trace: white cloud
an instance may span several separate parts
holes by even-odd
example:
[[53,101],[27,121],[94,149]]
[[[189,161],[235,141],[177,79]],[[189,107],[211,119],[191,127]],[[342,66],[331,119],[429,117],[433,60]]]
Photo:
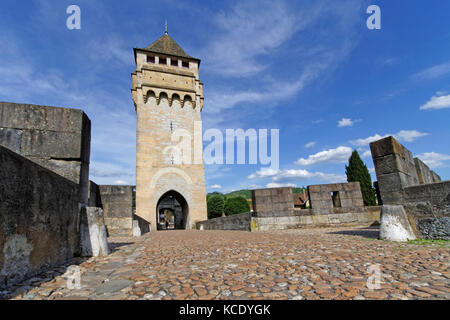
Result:
[[130,66],[134,65],[134,58],[132,50],[128,49],[123,39],[113,33],[104,39],[98,39],[92,40],[88,43],[88,47],[89,57],[95,61],[98,61],[102,63],[106,63],[112,61],[116,61],[125,65]]
[[394,135],[394,137],[400,141],[412,142],[421,137],[426,136],[429,134],[427,133],[420,132],[416,130],[401,130],[401,131]]
[[353,120],[349,118],[344,118],[338,121],[338,127],[350,127],[354,125],[356,123],[362,121],[360,120]]
[[428,153],[424,153],[418,156],[419,160],[420,159],[431,168],[438,168],[443,167],[445,166],[444,161],[450,161],[450,155],[443,154],[432,152]]
[[267,65],[257,60],[258,56],[268,54],[290,38],[298,30],[305,25],[305,21],[299,21],[295,12],[290,11],[283,1],[240,1],[228,12],[222,11],[213,18],[214,22],[220,31],[214,35],[214,38],[206,49],[206,55],[205,64],[209,70],[228,76],[246,77],[267,69]]
[[389,136],[393,136],[395,138],[400,141],[411,142],[412,142],[421,137],[426,136],[429,134],[415,130],[402,130],[395,134],[388,134],[382,135],[376,134],[372,136],[370,136],[366,138],[362,138],[354,140],[351,140],[350,143],[356,146],[362,147],[366,147],[367,146],[372,142],[385,138]]
[[312,141],[310,142],[306,144],[305,143],[305,148],[311,148],[315,146],[316,144],[316,142],[314,141]]
[[[322,76],[327,77],[335,70],[357,44],[356,25],[359,21],[361,4],[353,0],[342,1],[338,3],[321,1],[303,2],[302,10],[291,10],[289,1],[240,1],[229,11],[223,12],[212,18],[219,29],[219,33],[211,32],[211,42],[204,47],[203,71],[212,72],[220,76],[243,78],[256,75],[264,71],[264,75],[252,79],[252,88],[233,87],[230,81],[227,87],[215,87],[208,91],[204,102],[212,108],[205,108],[206,122],[211,122],[215,125],[223,120],[217,118],[216,114],[239,105],[260,104],[260,108],[277,106],[278,102],[291,98],[303,90],[308,84]],[[305,40],[300,45],[291,47],[289,51],[295,52],[297,61],[301,61],[295,71],[296,76],[288,79],[277,76],[271,70],[278,66],[274,58],[279,54],[278,49],[295,35]],[[324,22],[336,22],[331,29],[323,30]],[[316,33],[317,37],[310,38],[311,30],[320,31]]]
[[268,183],[266,186],[266,188],[273,188],[290,187],[296,187],[296,185],[292,183],[287,183],[283,184],[277,183]]
[[370,150],[367,150],[363,151],[363,152],[361,156],[363,158],[367,158],[372,156],[372,155]]
[[450,62],[446,62],[448,63],[445,63],[428,68],[420,72],[413,75],[412,78],[418,80],[429,80],[434,79],[450,74]]
[[246,188],[249,189],[259,189],[264,188],[260,185],[256,184],[251,184],[253,185],[250,185]]
[[424,110],[441,109],[450,108],[450,95],[444,95],[442,96],[434,96],[426,103],[420,107],[420,110]]
[[301,158],[296,161],[295,164],[309,166],[307,165],[312,165],[320,163],[342,163],[346,162],[352,153],[352,149],[344,146],[340,146],[334,149],[325,150],[309,156],[305,159],[306,158]]
[[117,180],[113,182],[113,185],[129,185],[129,182],[124,180]]
[[366,138],[362,138],[350,141],[351,144],[358,146],[366,146],[372,142],[382,139],[389,136],[390,135],[384,135],[382,136],[378,134],[373,135],[375,136],[371,136]]
[[221,189],[222,189],[222,186],[218,184],[215,184],[211,186],[210,185],[209,189],[218,189],[216,190]]
[[311,172],[307,170],[301,169],[297,170],[295,169],[279,170],[267,169],[263,169],[248,176],[249,179],[259,179],[270,178],[272,184],[285,185],[291,185],[300,182],[302,182],[313,179],[316,179],[328,182],[342,182],[346,180],[346,176],[344,175],[321,173],[323,172]]

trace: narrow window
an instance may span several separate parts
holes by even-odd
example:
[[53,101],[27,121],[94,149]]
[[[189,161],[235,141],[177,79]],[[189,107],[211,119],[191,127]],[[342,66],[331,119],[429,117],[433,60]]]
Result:
[[189,62],[185,61],[182,61],[182,67],[185,68],[189,68]]
[[161,58],[160,56],[159,63],[159,64],[166,65],[167,65],[167,58]]
[[338,191],[335,191],[331,193],[332,203],[333,201],[333,207],[335,208],[339,208],[341,207],[341,203],[340,196]]
[[171,66],[173,66],[177,67],[178,65],[178,60],[174,59],[171,59]]
[[155,62],[155,57],[153,56],[147,56],[147,63],[149,63],[154,64]]

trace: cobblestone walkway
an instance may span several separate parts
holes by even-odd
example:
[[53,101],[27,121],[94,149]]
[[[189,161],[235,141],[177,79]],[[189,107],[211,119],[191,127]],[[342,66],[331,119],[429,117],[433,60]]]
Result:
[[[114,252],[107,257],[71,262],[77,263],[81,271],[81,289],[67,289],[66,276],[62,274],[67,268],[60,268],[29,280],[4,297],[15,299],[326,299],[450,299],[450,248],[448,244],[424,245],[392,243],[374,239],[378,235],[375,229],[311,229],[264,233],[221,231],[165,231],[148,234],[140,238],[110,239]],[[375,265],[379,265],[382,277],[381,288],[377,290],[368,289],[367,282]]]

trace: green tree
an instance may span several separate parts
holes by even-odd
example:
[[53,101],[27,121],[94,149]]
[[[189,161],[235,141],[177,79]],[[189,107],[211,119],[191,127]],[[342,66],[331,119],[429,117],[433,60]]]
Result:
[[207,200],[207,207],[208,219],[212,219],[214,218],[221,217],[223,212],[224,212],[224,199],[223,195],[217,194],[213,194],[215,195],[210,195]]
[[250,207],[247,200],[243,197],[241,196],[236,196],[238,197],[234,197],[228,198],[226,199],[225,204],[224,211],[227,216],[237,214],[250,212]]
[[349,165],[344,168],[346,168],[347,182],[360,182],[361,190],[363,198],[364,204],[367,206],[376,205],[375,189],[372,186],[372,182],[371,177],[369,171],[367,167],[361,159],[358,152],[355,149],[349,159]]

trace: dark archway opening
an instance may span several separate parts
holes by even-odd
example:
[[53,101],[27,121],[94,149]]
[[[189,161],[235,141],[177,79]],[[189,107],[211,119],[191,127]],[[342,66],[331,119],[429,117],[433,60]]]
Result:
[[157,230],[175,230],[186,229],[189,208],[187,202],[183,196],[179,193],[173,190],[171,190],[162,195],[157,204],[156,216],[157,220]]

